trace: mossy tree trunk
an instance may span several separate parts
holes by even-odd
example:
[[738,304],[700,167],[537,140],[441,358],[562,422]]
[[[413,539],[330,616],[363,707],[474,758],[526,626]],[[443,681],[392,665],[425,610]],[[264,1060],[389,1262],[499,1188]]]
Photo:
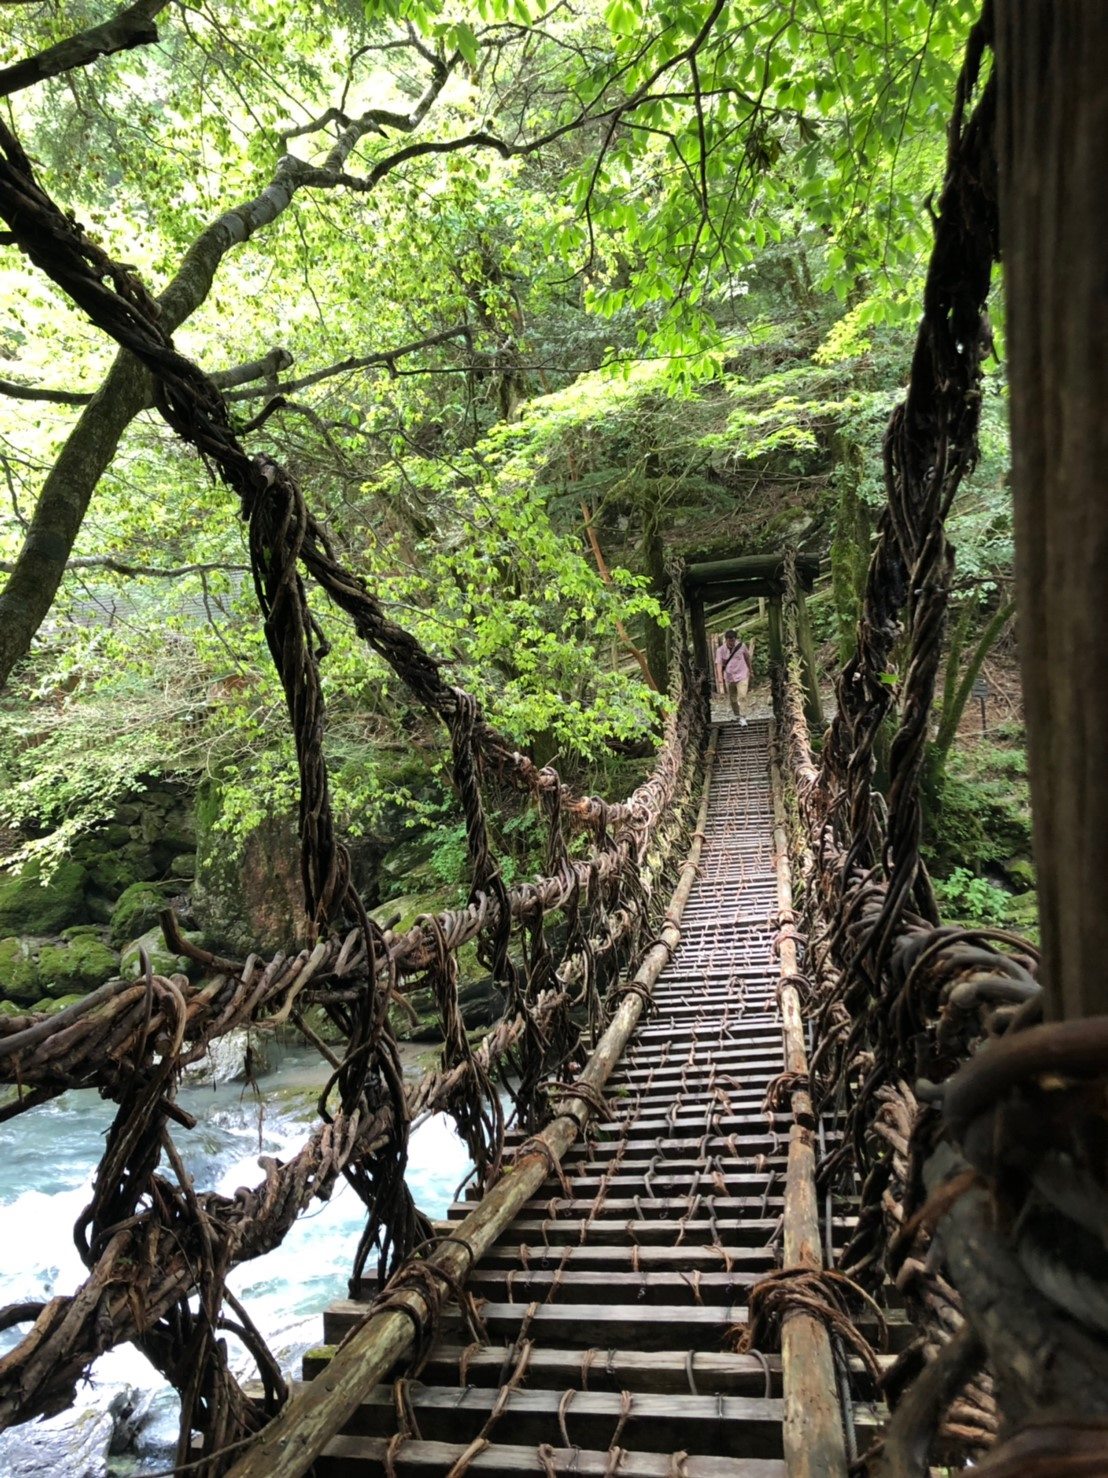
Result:
[[[642,554],[644,569],[648,577],[651,590],[661,601],[664,597],[666,578],[664,560],[664,549],[660,528],[659,510],[656,504],[650,502],[644,514]],[[667,644],[666,629],[657,621],[648,616],[645,626],[644,647],[648,665],[659,690],[665,692],[667,672]]]
[[863,447],[843,432],[836,432],[831,439],[831,446],[836,465],[837,500],[834,514],[834,532],[830,548],[830,564],[836,627],[836,639],[840,663],[845,663],[853,656],[856,645],[856,629],[869,565],[873,518],[861,498],[860,490],[865,464]]

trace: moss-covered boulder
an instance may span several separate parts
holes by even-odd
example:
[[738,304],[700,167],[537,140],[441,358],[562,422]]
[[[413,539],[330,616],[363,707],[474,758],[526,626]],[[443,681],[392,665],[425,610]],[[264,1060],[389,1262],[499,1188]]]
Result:
[[1006,860],[1003,865],[1003,871],[1006,879],[1016,892],[1025,893],[1035,889],[1037,880],[1034,863],[1028,857],[1014,856]]
[[1031,891],[1012,898],[1008,907],[1006,921],[1018,930],[1024,932],[1036,930],[1038,923],[1037,895]]
[[126,888],[117,901],[112,911],[109,933],[112,943],[120,947],[144,934],[157,924],[161,912],[165,909],[167,900],[165,891],[157,885],[147,882],[135,882]]
[[80,1002],[85,998],[85,993],[73,993],[60,996],[42,998],[29,1008],[32,1013],[46,1015],[56,1015],[70,1006]]
[[0,939],[0,997],[26,1005],[38,1000],[43,994],[38,958],[40,942],[32,938],[14,936]]
[[93,855],[86,862],[90,891],[103,895],[112,900],[118,899],[125,890],[140,879],[132,863],[117,850]]
[[44,878],[40,862],[33,860],[16,873],[0,876],[0,936],[23,935],[49,935],[67,926],[84,921],[84,903],[88,878],[84,867],[75,860],[63,861]]
[[76,993],[81,994],[97,987],[117,973],[120,955],[105,943],[99,932],[75,931],[68,931],[71,937],[61,944],[43,946],[39,952],[38,975],[50,997],[62,997]]
[[307,922],[303,909],[296,820],[293,814],[272,813],[241,841],[219,829],[223,801],[218,786],[211,782],[201,788],[196,801],[197,842],[195,883],[190,891],[195,913],[212,947],[234,954],[296,949],[307,938]]
[[167,947],[160,927],[155,927],[134,940],[123,949],[120,959],[119,974],[124,978],[138,977],[142,972],[140,952],[145,950],[153,973],[164,976],[180,973],[186,974],[195,969],[194,963],[185,957],[174,955]]

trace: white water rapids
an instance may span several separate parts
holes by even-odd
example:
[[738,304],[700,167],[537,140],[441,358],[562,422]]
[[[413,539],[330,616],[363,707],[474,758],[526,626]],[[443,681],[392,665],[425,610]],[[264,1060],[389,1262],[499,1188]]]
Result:
[[[73,1224],[89,1200],[93,1173],[115,1108],[91,1090],[67,1094],[0,1127],[0,1305],[75,1291],[85,1274],[72,1239]],[[138,1474],[166,1467],[176,1435],[177,1397],[136,1349],[127,1345],[98,1359],[75,1408],[46,1424],[57,1436],[31,1449],[27,1439],[47,1434],[38,1423],[0,1434],[0,1478],[36,1478],[64,1472],[67,1478]],[[195,1131],[173,1131],[197,1186],[227,1192],[259,1181],[258,1154],[290,1158],[315,1120],[315,1095],[327,1070],[313,1052],[290,1048],[259,1084],[264,1114],[257,1093],[238,1082],[214,1087],[184,1084],[178,1101],[200,1120]],[[353,1252],[364,1220],[364,1207],[343,1180],[328,1203],[315,1204],[273,1253],[236,1269],[229,1281],[288,1374],[299,1377],[299,1356],[322,1337],[321,1311],[332,1298],[345,1295]],[[450,1121],[438,1115],[413,1135],[407,1179],[419,1207],[431,1216],[442,1216],[470,1165]],[[153,1399],[132,1451],[110,1458],[105,1470],[101,1442],[87,1460],[81,1445],[82,1413],[89,1428],[93,1411],[103,1414],[113,1396],[129,1387]],[[0,1355],[13,1346],[26,1328],[0,1333]],[[243,1374],[253,1374],[244,1358]]]

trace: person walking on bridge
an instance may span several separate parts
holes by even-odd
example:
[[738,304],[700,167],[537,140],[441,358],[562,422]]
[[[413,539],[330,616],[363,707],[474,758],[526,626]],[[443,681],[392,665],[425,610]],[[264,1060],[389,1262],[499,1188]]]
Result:
[[740,641],[736,632],[730,628],[724,634],[724,638],[715,655],[717,675],[721,692],[726,691],[734,714],[744,727],[748,721],[742,714],[740,704],[747,696],[752,670],[752,648],[746,643]]

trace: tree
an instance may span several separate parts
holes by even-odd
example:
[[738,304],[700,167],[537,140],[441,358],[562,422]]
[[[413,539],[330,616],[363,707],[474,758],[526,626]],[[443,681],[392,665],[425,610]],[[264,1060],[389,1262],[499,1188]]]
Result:
[[[641,346],[680,352],[677,373],[696,374],[697,352],[719,348],[718,307],[736,303],[736,274],[770,241],[789,229],[787,207],[797,199],[828,235],[822,286],[846,295],[861,276],[910,258],[922,238],[910,200],[929,167],[929,149],[914,142],[929,96],[944,86],[971,7],[961,4],[883,22],[858,0],[839,0],[812,26],[718,1],[672,7],[657,18],[628,0],[576,19],[555,13],[536,22],[508,0],[485,4],[483,24],[444,19],[433,6],[405,6],[406,29],[393,5],[372,6],[368,25],[340,6],[330,29],[319,14],[293,37],[292,56],[273,39],[276,14],[265,0],[232,14],[206,8],[165,46],[170,77],[187,76],[195,48],[218,80],[214,98],[201,89],[199,111],[227,163],[217,182],[255,177],[268,155],[267,184],[194,236],[175,278],[162,292],[168,323],[185,323],[207,299],[229,253],[278,222],[304,192],[348,192],[355,222],[383,180],[426,181],[420,168],[441,159],[481,189],[489,169],[476,158],[527,159],[545,152],[561,204],[549,221],[548,243],[583,286],[586,305],[607,315],[635,314],[634,337]],[[0,606],[0,682],[24,652],[51,602],[97,483],[149,390],[123,359],[69,437],[40,495]],[[521,375],[517,312],[500,266],[487,264],[481,285],[460,283],[492,345],[491,363],[503,388]],[[188,218],[164,191],[184,188],[171,154],[187,132],[145,108],[154,145],[120,156],[146,165],[139,193],[156,223],[172,222],[174,240]],[[110,107],[112,88],[89,88],[77,73],[80,128],[87,113],[116,146],[122,127]],[[388,63],[409,105],[345,110]],[[283,129],[278,144],[306,151],[273,161],[276,106],[292,88],[302,122]],[[330,70],[345,74],[339,104],[314,106]],[[313,142],[333,130],[334,141],[322,158],[312,159]],[[99,203],[101,217],[110,213],[117,191],[109,189]],[[475,96],[450,92],[465,76]],[[518,383],[502,402],[507,409],[518,399]],[[419,135],[397,149],[396,133]],[[314,282],[319,262],[301,264]],[[547,81],[557,62],[559,86]]]
[[1103,277],[1103,244],[1108,212],[1104,183],[1103,129],[1108,110],[1108,83],[1102,63],[1108,47],[1108,10],[1091,0],[1058,7],[1041,0],[997,0],[995,11],[997,66],[1000,85],[999,147],[1002,247],[1009,321],[1017,591],[1044,963],[1042,976],[1050,1016],[1066,1019],[1108,1011],[1103,962],[1108,941],[1108,919],[1094,897],[1108,862],[1108,791],[1105,747],[1108,734],[1108,648],[1104,642],[1108,516],[1102,490],[1108,435],[1103,409],[1108,383],[1103,345],[1108,326],[1108,300]]

